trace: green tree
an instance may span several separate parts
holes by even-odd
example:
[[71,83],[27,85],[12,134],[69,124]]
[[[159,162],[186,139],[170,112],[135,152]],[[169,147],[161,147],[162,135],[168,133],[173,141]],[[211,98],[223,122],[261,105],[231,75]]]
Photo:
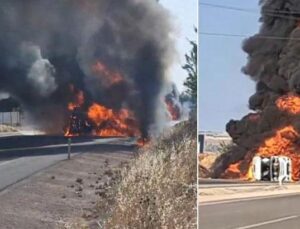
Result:
[[[188,72],[188,76],[184,83],[184,86],[188,89],[184,92],[191,98],[193,102],[196,102],[197,98],[197,45],[195,41],[189,41],[192,47],[188,54],[185,55],[186,64],[181,67],[184,69]],[[197,34],[197,30],[195,27],[195,31]]]

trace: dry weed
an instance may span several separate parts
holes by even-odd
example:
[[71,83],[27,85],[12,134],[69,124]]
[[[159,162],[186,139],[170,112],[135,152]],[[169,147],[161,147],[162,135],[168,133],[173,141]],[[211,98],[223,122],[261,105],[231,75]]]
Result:
[[191,122],[186,122],[177,125],[173,130],[165,134],[159,139],[143,150],[133,161],[127,169],[123,171],[122,180],[118,189],[116,203],[111,216],[106,223],[106,228],[131,228],[136,228],[140,229],[147,228],[196,228],[196,173],[197,165],[196,142],[196,124]]

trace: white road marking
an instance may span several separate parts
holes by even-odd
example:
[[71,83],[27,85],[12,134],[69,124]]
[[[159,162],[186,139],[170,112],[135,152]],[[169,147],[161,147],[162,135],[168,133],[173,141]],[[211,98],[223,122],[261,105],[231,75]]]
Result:
[[266,221],[259,223],[254,224],[240,227],[234,229],[247,229],[254,228],[270,224],[273,224],[279,222],[286,221],[292,219],[298,218],[300,216],[287,216],[289,217],[285,217],[272,220]]
[[213,205],[224,204],[231,203],[242,202],[256,200],[267,199],[278,198],[290,196],[296,196],[300,194],[297,192],[293,193],[283,193],[271,195],[265,196],[256,197],[240,198],[232,199],[221,201],[212,201],[202,202],[201,204],[201,198],[200,196],[200,201],[199,206],[206,206]]
[[[1,163],[0,162],[0,166],[8,164],[13,162],[17,159],[13,159],[11,160],[5,161]],[[19,157],[18,159],[20,159]]]
[[[40,146],[28,147],[16,148],[0,149],[0,153],[3,152],[20,151],[32,150],[39,149],[48,149],[62,147],[66,147],[69,145],[67,144],[57,144],[53,145],[48,145]],[[99,139],[95,141],[91,141],[80,143],[72,143],[71,146],[87,146],[92,145],[105,144],[114,143],[119,140],[121,139],[119,138],[111,138],[113,139],[107,138],[109,139]]]

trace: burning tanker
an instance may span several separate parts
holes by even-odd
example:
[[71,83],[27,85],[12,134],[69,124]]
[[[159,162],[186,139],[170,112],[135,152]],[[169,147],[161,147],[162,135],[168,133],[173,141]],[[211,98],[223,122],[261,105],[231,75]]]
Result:
[[[234,145],[230,151],[218,158],[213,167],[212,177],[250,179],[254,179],[253,169],[256,159],[267,162],[273,160],[277,165],[280,158],[291,161],[287,165],[291,167],[286,169],[291,171],[291,179],[295,181],[300,180],[300,64],[300,2],[295,0],[290,1],[278,0],[260,0],[261,8],[261,16],[260,20],[262,24],[259,33],[245,40],[243,45],[243,49],[248,55],[248,62],[242,70],[256,82],[256,93],[249,100],[249,106],[254,112],[247,115],[239,121],[232,120],[227,124],[226,129],[232,138]],[[272,169],[273,164],[271,164],[268,170]]]
[[[1,2],[0,27],[1,32],[0,45],[0,91],[8,93],[19,101],[32,122],[36,123],[39,128],[47,133],[59,133],[63,131],[67,135],[93,134],[101,136],[139,136],[143,138],[148,138],[150,130],[157,131],[160,127],[162,122],[157,117],[161,110],[174,110],[171,103],[164,104],[164,91],[167,82],[166,73],[172,61],[173,47],[172,28],[168,13],[156,0],[93,0],[39,1],[29,0],[25,2],[14,0]],[[173,119],[179,118],[177,112],[171,115]]]

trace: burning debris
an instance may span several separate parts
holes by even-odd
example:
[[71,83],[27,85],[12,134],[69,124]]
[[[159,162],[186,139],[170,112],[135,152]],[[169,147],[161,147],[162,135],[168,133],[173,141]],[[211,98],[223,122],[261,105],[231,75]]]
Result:
[[[300,132],[300,71],[299,64],[300,56],[299,41],[300,37],[299,16],[300,6],[299,1],[269,0],[265,0],[260,3],[262,7],[261,13],[262,13],[261,19],[262,25],[259,33],[251,37],[244,42],[243,47],[244,51],[248,54],[248,64],[243,68],[243,72],[251,77],[256,83],[256,93],[249,100],[249,108],[256,112],[247,115],[239,121],[232,120],[227,124],[226,129],[232,138],[235,145],[231,150],[220,157],[215,163],[213,167],[213,177],[226,177],[245,179],[255,179],[253,172],[257,158],[262,159],[262,166],[265,163],[272,167],[273,160],[289,162],[291,163],[285,163],[291,166],[291,179],[295,181],[300,180],[300,140],[299,136]],[[275,12],[270,15],[270,11]]]
[[[0,27],[2,34],[0,42],[1,59],[0,64],[0,91],[6,92],[18,100],[27,114],[34,123],[38,123],[39,128],[48,133],[60,133],[64,131],[66,135],[74,135],[91,134],[103,136],[138,136],[144,139],[149,138],[149,130],[158,130],[162,120],[158,120],[157,109],[166,109],[161,96],[167,82],[165,73],[172,61],[173,45],[172,28],[167,11],[155,1],[131,0],[118,1],[114,0],[106,0],[50,1],[36,1],[30,0],[25,2],[13,0],[1,4]],[[174,120],[179,118],[178,109],[175,113],[170,114]],[[168,97],[167,104],[171,101]]]
[[[128,136],[132,137],[137,136],[142,136],[138,124],[134,115],[130,110],[123,108],[117,112],[102,105],[97,103],[93,103],[86,107],[83,91],[74,92],[75,90],[72,84],[70,88],[76,96],[74,102],[69,102],[68,107],[71,114],[69,120],[65,133],[66,136],[91,135],[104,136],[117,136],[121,137]],[[181,104],[179,101],[179,94],[174,84],[172,87],[172,91],[165,96],[165,100],[167,116],[174,121],[180,120],[182,116],[182,109]],[[143,145],[149,141],[145,137],[138,140],[138,145]]]
[[173,84],[172,83],[170,92],[165,96],[165,101],[167,108],[168,113],[171,119],[171,120],[175,121],[180,120],[181,116],[182,118],[183,107],[182,109],[182,104],[180,103],[179,94],[175,84]]
[[[227,177],[247,179],[255,179],[253,168],[254,164],[255,164],[253,158],[257,158],[257,157],[269,160],[279,158],[279,161],[284,156],[292,161],[292,167],[291,176],[293,180],[299,180],[300,176],[300,154],[298,154],[300,149],[299,140],[299,135],[292,126],[288,126],[277,131],[274,136],[267,138],[260,147],[252,152],[247,153],[243,159],[238,162],[234,164],[230,164],[226,171],[222,175],[223,177]],[[278,180],[279,172],[276,177],[272,179],[271,174],[267,174],[269,180]],[[271,168],[267,171],[271,172]],[[261,170],[262,175],[264,170]],[[283,165],[281,169],[284,169]]]
[[[88,106],[85,101],[85,97],[83,91],[79,91],[74,94],[76,94],[75,101],[69,103],[68,108],[71,114],[68,125],[66,126],[66,130],[65,135],[68,136],[86,135],[109,136],[141,136],[138,125],[135,120],[132,112],[127,109],[123,108],[117,112],[102,105],[97,103],[93,103]],[[72,86],[69,88],[74,92],[74,87]]]

